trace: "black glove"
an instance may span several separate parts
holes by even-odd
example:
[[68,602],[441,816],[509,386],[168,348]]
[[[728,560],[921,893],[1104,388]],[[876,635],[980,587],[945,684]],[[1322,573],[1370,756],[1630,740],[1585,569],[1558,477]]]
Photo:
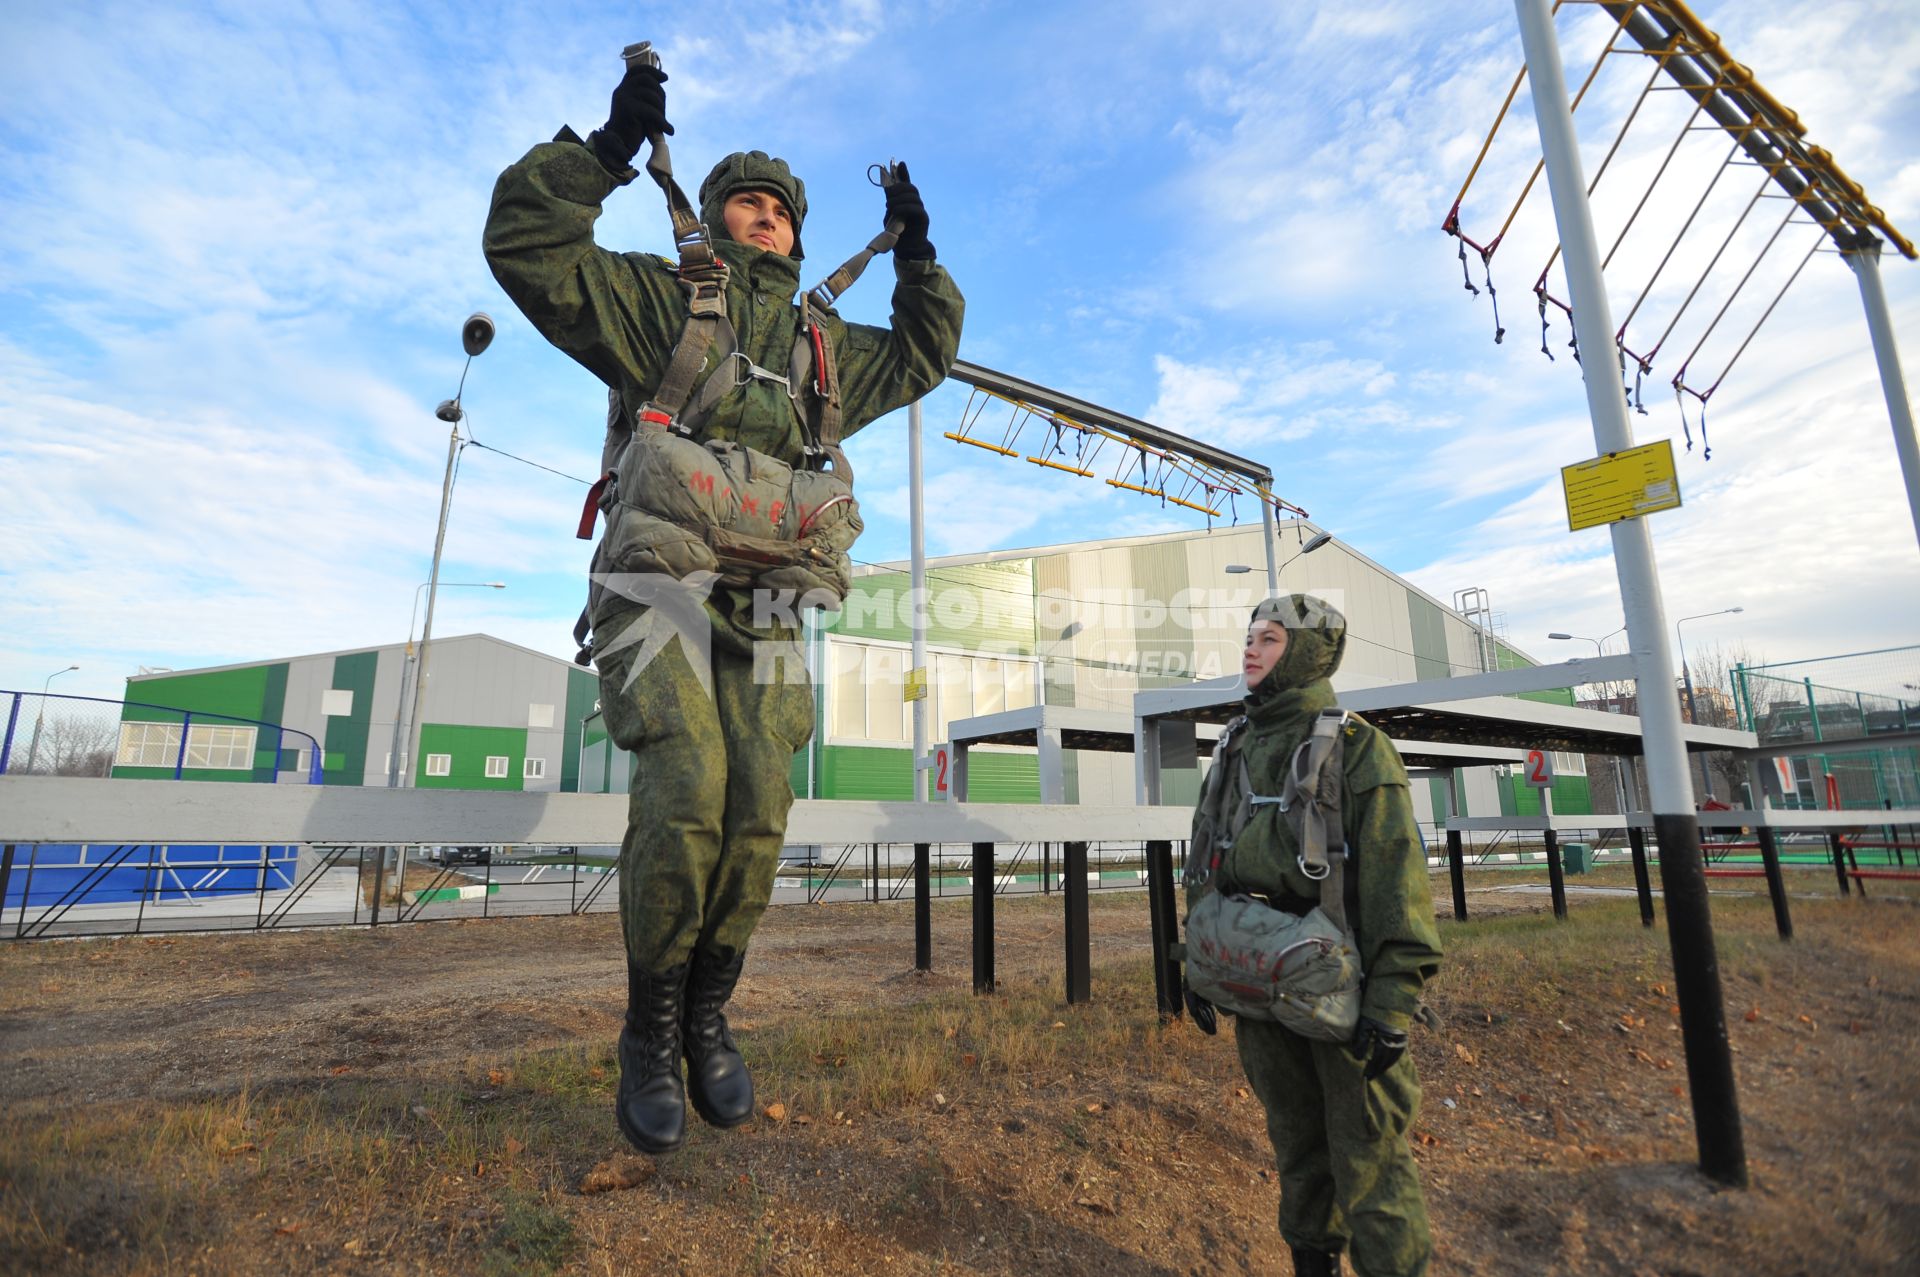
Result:
[[1365,1064],[1363,1079],[1370,1082],[1386,1072],[1405,1054],[1408,1044],[1408,1034],[1403,1031],[1396,1031],[1366,1016],[1360,1016],[1353,1037],[1348,1045],[1348,1050]]
[[664,85],[669,76],[661,69],[637,63],[631,65],[612,95],[608,122],[590,137],[589,142],[604,166],[616,173],[626,170],[643,142],[655,134],[672,135],[675,129],[666,119]]
[[886,206],[885,221],[888,225],[898,220],[903,226],[892,251],[901,259],[932,261],[935,257],[935,248],[928,239],[929,217],[917,187],[909,179],[906,165],[902,162],[894,165],[893,180],[885,189]]
[[1187,1009],[1196,1027],[1211,1037],[1217,1033],[1217,1012],[1214,1006],[1196,993],[1186,983],[1183,976],[1182,983],[1182,994]]

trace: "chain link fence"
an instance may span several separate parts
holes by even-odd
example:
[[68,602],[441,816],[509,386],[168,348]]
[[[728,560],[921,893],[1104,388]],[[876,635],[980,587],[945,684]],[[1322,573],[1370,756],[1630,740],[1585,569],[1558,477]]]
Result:
[[1785,807],[1863,809],[1920,806],[1920,749],[1906,742],[1863,752],[1831,753],[1820,750],[1819,745],[1920,732],[1920,645],[1751,667],[1740,665],[1732,671],[1733,694],[1740,725],[1754,732],[1761,746],[1806,744],[1807,748],[1775,762]]
[[146,703],[77,696],[0,690],[0,775],[213,780],[270,783],[320,783],[323,755],[318,741],[307,733],[260,720]]

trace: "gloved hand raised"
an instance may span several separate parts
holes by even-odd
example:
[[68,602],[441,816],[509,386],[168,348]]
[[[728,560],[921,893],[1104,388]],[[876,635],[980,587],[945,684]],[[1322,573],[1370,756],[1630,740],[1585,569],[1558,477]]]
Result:
[[898,221],[904,224],[893,250],[896,256],[902,259],[932,261],[935,257],[935,249],[927,237],[929,217],[917,187],[911,182],[906,165],[902,162],[894,164],[892,181],[885,188],[886,205],[885,222],[889,224]]
[[1408,1045],[1407,1032],[1393,1030],[1369,1017],[1361,1016],[1358,1020],[1353,1037],[1346,1048],[1357,1058],[1365,1063],[1363,1079],[1370,1082],[1388,1071],[1404,1054]]
[[1185,1005],[1196,1027],[1209,1036],[1217,1035],[1217,1012],[1215,1006],[1195,993],[1182,977],[1182,992]]
[[663,84],[669,77],[663,70],[636,61],[630,65],[624,77],[612,94],[608,122],[590,137],[589,142],[601,161],[609,170],[617,173],[631,167],[631,161],[644,141],[656,134],[672,135],[675,129],[667,120]]

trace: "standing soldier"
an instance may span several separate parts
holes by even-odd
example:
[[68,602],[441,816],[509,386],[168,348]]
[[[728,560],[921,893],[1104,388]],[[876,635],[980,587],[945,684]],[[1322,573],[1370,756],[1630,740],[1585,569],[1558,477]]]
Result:
[[[784,161],[756,150],[727,156],[700,185],[698,221],[678,196],[675,221],[682,261],[599,248],[591,232],[606,197],[638,176],[632,162],[645,138],[655,141],[649,170],[677,197],[665,160],[665,74],[647,60],[631,57],[605,125],[583,142],[568,128],[506,170],[495,187],[483,245],[496,279],[541,333],[607,384],[612,397],[604,481],[642,488],[602,498],[610,520],[588,605],[603,708],[614,741],[634,756],[629,821],[620,856],[620,902],[628,968],[628,1006],[619,1044],[618,1126],[645,1153],[671,1152],[684,1142],[686,1097],[711,1125],[736,1127],[753,1114],[752,1083],[722,1013],[739,977],[751,934],[770,897],[791,803],[790,760],[813,736],[813,696],[804,672],[754,656],[799,654],[792,590],[771,591],[740,567],[768,541],[673,526],[689,492],[647,492],[645,468],[618,465],[641,447],[695,447],[708,463],[745,457],[748,472],[793,467],[793,488],[845,469],[837,439],[922,396],[944,378],[956,357],[964,302],[927,238],[928,214],[901,164],[885,190],[896,277],[889,329],[846,323],[820,302],[825,286],[796,306],[806,190]],[[796,533],[787,501],[768,502],[774,522],[759,530],[791,553],[813,519],[838,520],[838,541],[797,554],[801,569],[845,584],[845,549],[860,527],[850,500],[850,494],[807,504]],[[631,563],[607,561],[620,517],[622,556],[639,543],[705,554],[709,543],[748,548],[718,573],[686,569],[691,560],[655,555],[648,588],[632,588]],[[676,360],[697,328],[717,339]]]
[[1432,1243],[1408,1135],[1421,1094],[1406,1042],[1424,982],[1436,972],[1441,956],[1425,861],[1403,764],[1389,738],[1362,720],[1337,710],[1331,680],[1345,647],[1345,619],[1321,600],[1298,594],[1268,600],[1253,611],[1244,652],[1245,716],[1227,728],[1199,803],[1187,871],[1186,1003],[1203,1032],[1216,1032],[1215,1004],[1236,1014],[1236,1041],[1242,1066],[1264,1109],[1281,1176],[1280,1231],[1301,1277],[1335,1277],[1345,1249],[1361,1277],[1407,1277],[1427,1273]]

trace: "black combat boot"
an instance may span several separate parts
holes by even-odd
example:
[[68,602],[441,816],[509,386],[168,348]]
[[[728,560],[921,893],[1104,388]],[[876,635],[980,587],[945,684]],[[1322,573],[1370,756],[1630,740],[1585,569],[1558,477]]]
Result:
[[1341,1271],[1340,1252],[1294,1247],[1290,1247],[1295,1277],[1340,1277]]
[[753,1085],[744,1061],[736,1048],[722,1011],[737,983],[744,961],[744,952],[721,951],[717,954],[695,951],[686,1001],[683,1046],[688,1063],[687,1086],[693,1106],[706,1122],[720,1128],[733,1128],[747,1121],[753,1113]]
[[685,962],[664,971],[649,974],[629,965],[629,1003],[617,1050],[620,1073],[616,1110],[619,1126],[627,1140],[643,1153],[660,1154],[680,1149],[685,1137],[685,1090],[680,1068],[681,1026],[688,967]]

